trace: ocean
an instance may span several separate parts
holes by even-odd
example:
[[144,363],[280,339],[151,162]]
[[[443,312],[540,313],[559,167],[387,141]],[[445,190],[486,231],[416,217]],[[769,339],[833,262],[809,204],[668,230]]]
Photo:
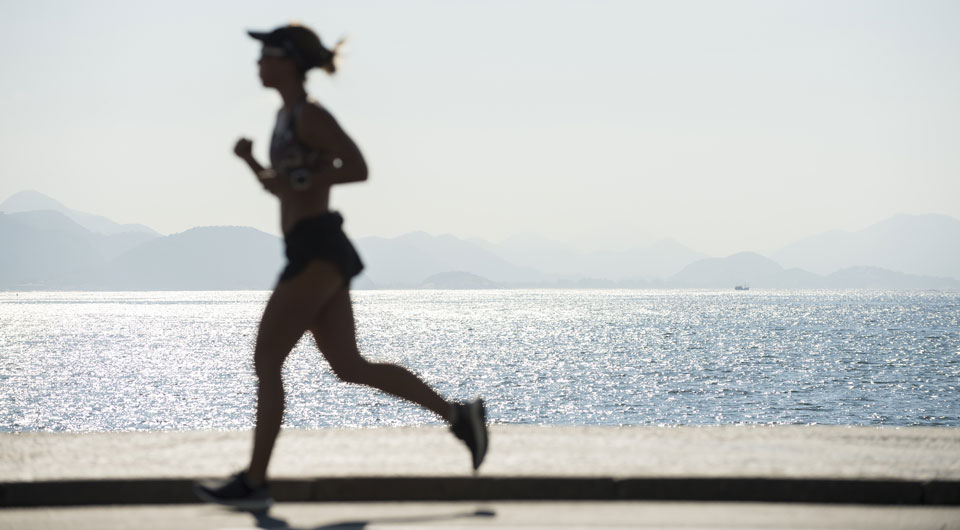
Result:
[[[817,291],[551,290],[427,291],[353,291],[359,347],[370,360],[398,362],[414,371],[449,398],[485,397],[493,423],[560,425],[659,425],[804,424],[902,426],[960,426],[960,292]],[[255,399],[252,353],[258,320],[269,292],[0,292],[0,432],[244,429],[252,427]],[[438,417],[369,388],[338,382],[307,335],[289,356],[284,371],[287,393],[285,426],[299,428],[388,426],[440,424]]]

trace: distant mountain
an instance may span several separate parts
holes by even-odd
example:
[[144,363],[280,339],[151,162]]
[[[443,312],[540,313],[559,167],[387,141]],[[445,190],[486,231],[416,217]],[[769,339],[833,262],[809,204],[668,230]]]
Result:
[[669,277],[693,262],[707,257],[707,255],[693,250],[672,239],[664,239],[646,247],[617,252],[610,251],[602,252],[594,252],[587,255],[583,271],[585,276],[615,280],[646,279],[653,279]]
[[856,289],[960,289],[960,280],[949,278],[912,275],[874,267],[851,267],[832,273],[825,278],[825,285],[831,288]]
[[275,236],[246,227],[202,227],[150,241],[119,256],[105,265],[87,268],[61,278],[58,286],[62,288],[124,290],[253,290],[272,289],[283,265],[282,242]]
[[28,286],[39,287],[50,286],[53,279],[80,269],[100,266],[129,250],[156,237],[142,232],[133,232],[111,235],[94,234],[57,211],[38,211],[0,215],[0,289]]
[[[833,288],[960,289],[960,221],[943,215],[897,216],[858,232],[832,232],[797,242],[775,253],[778,261],[747,251],[723,258],[709,258],[670,239],[632,250],[587,253],[535,236],[514,237],[498,243],[417,232],[394,238],[366,237],[354,241],[367,269],[351,283],[354,289],[397,288],[490,288],[507,287],[610,288],[648,288],[671,287],[730,288],[741,283],[758,288]],[[119,290],[270,289],[284,263],[280,239],[249,227],[203,227],[164,237],[141,225],[121,225],[102,217],[68,209],[56,200],[36,192],[21,192],[0,203],[0,289],[115,289]]]
[[416,287],[433,275],[454,271],[471,273],[497,283],[510,284],[537,282],[543,281],[544,277],[539,271],[513,264],[476,244],[449,235],[431,236],[421,231],[390,239],[375,237],[358,238],[355,243],[366,266],[365,274],[378,286],[390,288]]
[[826,276],[819,275],[795,268],[786,269],[770,259],[751,252],[743,252],[723,258],[711,258],[697,261],[669,279],[668,285],[675,287],[713,288],[730,289],[737,285],[746,285],[757,288],[782,289],[818,289],[823,288],[844,289],[960,289],[960,281],[951,278],[920,276],[891,271],[875,267],[856,267],[843,269]]
[[821,279],[818,275],[797,269],[787,270],[772,260],[754,252],[742,252],[723,258],[709,258],[697,261],[689,265],[669,279],[672,283],[685,287],[712,288],[731,288],[737,285],[745,284],[752,287],[771,288],[792,288],[815,287]]
[[156,237],[140,232],[133,232],[108,235],[93,233],[55,210],[0,215],[0,289],[166,290],[269,289],[275,282],[282,263],[282,243],[277,237],[249,228],[216,227],[194,229],[167,237]]
[[[369,277],[378,287],[407,288],[429,285],[433,288],[491,288],[491,284],[506,287],[613,288],[731,288],[741,283],[758,288],[792,289],[797,288],[879,288],[960,289],[960,283],[948,278],[906,274],[875,267],[845,268],[827,277],[794,267],[785,268],[773,260],[753,252],[744,252],[723,258],[696,258],[703,256],[669,239],[646,248],[619,252],[580,253],[557,243],[534,237],[511,238],[497,245],[479,239],[461,240],[449,235],[434,237],[420,231],[392,239],[361,238],[357,246],[367,266]],[[534,263],[544,267],[543,273],[534,268]],[[675,267],[680,271],[673,274],[664,274]]]
[[94,248],[102,259],[107,261],[137,246],[160,236],[142,231],[123,232],[107,235],[92,232],[69,218],[61,212],[49,210],[43,211],[30,211],[12,214],[9,217],[22,225],[41,232],[50,233],[61,232],[84,240]]
[[48,212],[53,216],[58,216],[62,222],[63,230],[40,228],[37,224],[50,226],[57,220],[41,220],[34,217],[31,222],[22,222],[19,215],[0,214],[0,288],[9,288],[25,285],[41,285],[51,277],[59,275],[78,267],[88,266],[105,261],[92,242],[93,235],[61,214],[54,212]]
[[568,267],[576,269],[577,265],[571,263],[582,259],[583,253],[573,249],[566,245],[541,237],[530,235],[511,236],[500,243],[494,243],[478,238],[470,239],[469,242],[482,248],[511,263],[539,271],[547,277],[557,276],[569,273]]
[[146,226],[138,224],[118,224],[104,217],[74,210],[67,207],[58,201],[39,192],[29,190],[15,194],[0,204],[0,212],[9,214],[36,211],[54,211],[60,213],[91,232],[100,234],[109,235],[134,232],[141,233],[156,237],[160,234]]
[[872,266],[917,275],[954,278],[960,280],[960,220],[948,216],[935,214],[919,215],[900,214],[858,232],[834,231],[800,240],[777,251],[771,257],[788,267],[797,267],[821,274],[828,274],[846,268],[861,266]]
[[670,239],[665,239],[648,246],[619,251],[582,252],[556,242],[534,236],[515,236],[496,244],[478,240],[472,240],[487,250],[510,262],[541,271],[550,279],[562,278],[566,280],[590,278],[598,278],[617,282],[627,280],[664,278],[674,274],[690,263],[707,256]]
[[457,275],[470,274],[490,283],[477,282],[478,288],[488,288],[492,285],[507,287],[562,287],[566,288],[637,287],[652,285],[646,280],[661,278],[704,256],[672,240],[664,240],[647,248],[616,252],[601,252],[585,253],[546,239],[533,236],[514,237],[496,244],[480,239],[460,239],[450,235],[433,236],[423,232],[415,232],[394,238],[368,237],[356,240],[356,245],[367,267],[365,273],[374,284],[382,288],[417,288],[428,282],[435,286],[438,281],[452,282],[451,285],[466,285],[473,281]]

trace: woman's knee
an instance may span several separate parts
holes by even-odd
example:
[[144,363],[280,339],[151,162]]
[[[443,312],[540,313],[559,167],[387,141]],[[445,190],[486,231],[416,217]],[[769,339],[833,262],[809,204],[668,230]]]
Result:
[[366,379],[370,363],[357,354],[355,357],[348,360],[342,360],[329,363],[335,375],[344,382],[362,384]]

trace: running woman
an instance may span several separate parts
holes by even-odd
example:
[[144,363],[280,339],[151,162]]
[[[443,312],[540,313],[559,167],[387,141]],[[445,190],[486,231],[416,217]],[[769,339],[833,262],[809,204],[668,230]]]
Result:
[[265,189],[279,199],[287,263],[262,315],[253,356],[258,387],[253,453],[248,468],[217,485],[197,485],[194,490],[202,500],[250,510],[264,510],[273,503],[267,488],[267,469],[284,411],[284,392],[281,371],[284,360],[303,334],[309,331],[335,374],[343,381],[367,385],[422,406],[448,421],[453,434],[464,442],[471,452],[473,469],[480,467],[488,446],[484,402],[479,399],[464,404],[447,401],[410,371],[398,365],[370,362],[359,354],[349,288],[351,279],[364,269],[359,257],[342,230],[343,217],[329,209],[330,186],[367,180],[367,167],[357,146],[322,105],[309,98],[304,86],[308,71],[317,67],[333,75],[337,48],[327,49],[311,29],[294,23],[268,32],[247,32],[263,45],[258,65],[262,86],[277,90],[283,101],[270,144],[270,168],[263,167],[252,155],[252,141],[242,137],[233,150],[249,167]]

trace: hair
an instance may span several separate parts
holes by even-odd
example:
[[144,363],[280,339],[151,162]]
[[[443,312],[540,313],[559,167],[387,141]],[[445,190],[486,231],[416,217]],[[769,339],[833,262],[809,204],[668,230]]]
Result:
[[332,75],[336,73],[340,55],[340,51],[345,43],[345,38],[341,38],[331,49],[323,48],[326,53],[323,54],[323,57],[318,60],[315,66],[322,69],[330,75]]
[[310,28],[297,22],[291,22],[285,29],[290,30],[289,41],[296,49],[300,58],[297,62],[299,77],[304,80],[308,71],[313,68],[319,68],[331,75],[336,73],[339,53],[345,42],[345,38],[341,38],[332,48],[325,47],[317,34]]

